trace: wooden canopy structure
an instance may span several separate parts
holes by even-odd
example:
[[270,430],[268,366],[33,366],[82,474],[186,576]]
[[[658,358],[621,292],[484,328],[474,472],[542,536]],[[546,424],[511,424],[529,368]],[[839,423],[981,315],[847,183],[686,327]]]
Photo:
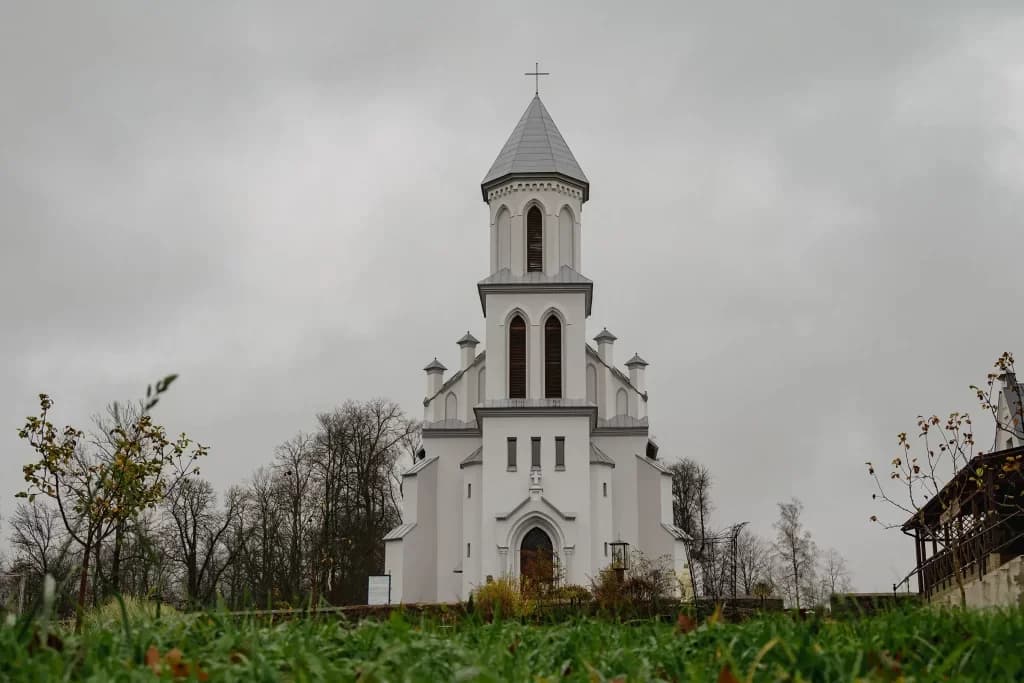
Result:
[[915,539],[916,567],[904,580],[917,576],[918,590],[924,598],[931,599],[935,594],[956,586],[956,569],[959,564],[961,577],[965,582],[982,576],[1014,557],[1024,554],[1024,446],[976,456],[902,525],[902,531]]

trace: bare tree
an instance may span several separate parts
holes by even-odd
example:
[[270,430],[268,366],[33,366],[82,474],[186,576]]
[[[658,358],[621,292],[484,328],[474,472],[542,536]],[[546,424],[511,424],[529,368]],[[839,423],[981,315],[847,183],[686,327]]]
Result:
[[[109,434],[116,447],[113,454],[87,447],[83,432],[71,426],[58,430],[48,419],[54,402],[46,395],[40,394],[40,415],[28,417],[18,436],[28,442],[39,458],[23,468],[27,489],[16,494],[32,502],[40,494],[55,501],[66,532],[82,550],[77,605],[76,629],[80,628],[87,591],[91,558],[95,556],[98,570],[102,540],[130,520],[159,503],[175,483],[192,471],[198,458],[206,454],[206,448],[193,442],[183,434],[176,440],[169,439],[164,428],[154,423],[148,412],[177,376],[171,374],[147,389],[147,400],[138,418],[125,425],[118,424]],[[98,582],[94,580],[94,598]]]
[[845,558],[834,548],[829,548],[822,558],[820,565],[821,580],[825,589],[826,597],[836,593],[852,591],[852,582]]
[[918,416],[917,448],[905,432],[897,435],[901,453],[891,460],[888,476],[883,481],[872,462],[865,463],[877,489],[872,498],[886,503],[894,510],[907,516],[904,521],[884,521],[874,514],[870,519],[886,528],[898,528],[915,538],[919,577],[926,591],[949,575],[956,583],[962,608],[967,606],[965,570],[1000,548],[991,541],[998,537],[1002,527],[1023,513],[1019,494],[1024,487],[1022,455],[1004,451],[1024,444],[1024,404],[1021,384],[1016,381],[1013,354],[1003,353],[988,376],[986,388],[971,387],[984,410],[991,414],[996,424],[995,452],[976,454],[972,419],[967,413],[953,412],[947,418]]
[[775,547],[780,571],[781,586],[783,593],[795,606],[799,610],[801,606],[801,596],[806,594],[814,576],[815,562],[817,551],[809,531],[805,529],[801,520],[803,505],[798,499],[794,498],[787,502],[778,504],[780,516],[774,526],[777,532]]
[[348,402],[333,412],[320,415],[317,442],[316,478],[322,489],[321,510],[318,517],[322,525],[317,540],[316,554],[318,561],[314,594],[319,590],[333,603],[363,602],[366,597],[366,577],[382,569],[384,557],[383,537],[400,519],[395,487],[397,463],[418,425],[408,419],[397,404],[380,398],[363,403]]
[[315,442],[313,436],[300,433],[277,448],[273,469],[279,482],[279,490],[283,499],[282,512],[285,517],[283,547],[287,548],[286,569],[282,591],[293,604],[299,601],[304,590],[311,531],[311,526],[314,521],[315,502],[310,499],[315,487],[314,474]]
[[11,544],[20,559],[22,564],[41,576],[55,573],[55,568],[67,551],[66,536],[64,532],[59,513],[53,506],[41,503],[19,503],[10,521],[12,531]]
[[945,421],[937,416],[918,417],[920,447],[916,456],[907,433],[899,433],[898,440],[902,455],[892,459],[888,480],[892,486],[884,486],[872,462],[867,463],[869,474],[875,482],[877,491],[871,498],[882,501],[911,518],[905,522],[885,522],[873,514],[870,519],[886,528],[905,528],[911,524],[917,533],[948,551],[952,566],[952,574],[959,591],[961,606],[966,608],[963,547],[972,536],[980,520],[970,519],[965,525],[960,518],[960,502],[982,488],[979,484],[985,472],[971,473],[968,468],[974,457],[974,441],[971,417],[963,413],[952,413]]
[[228,530],[232,522],[240,513],[245,500],[236,492],[229,492],[223,513],[216,509],[216,495],[211,485],[205,480],[192,478],[184,481],[167,505],[169,520],[169,555],[182,570],[182,587],[186,604],[193,606],[210,603],[220,577],[237,552],[237,546],[226,542],[228,538]]
[[687,458],[685,458],[669,466],[672,478],[673,519],[675,525],[683,530],[694,539],[704,539],[707,535],[706,525],[712,509],[712,504],[710,494],[712,479],[709,471],[705,466]]
[[748,529],[743,529],[737,537],[736,559],[737,579],[740,589],[744,595],[755,595],[755,586],[761,583],[771,584],[772,549],[769,543]]

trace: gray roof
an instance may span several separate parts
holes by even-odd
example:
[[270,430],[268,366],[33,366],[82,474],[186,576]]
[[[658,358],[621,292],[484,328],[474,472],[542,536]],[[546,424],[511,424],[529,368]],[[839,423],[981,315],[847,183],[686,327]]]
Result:
[[635,353],[633,357],[628,360],[625,364],[627,367],[631,367],[635,365],[640,366],[648,366],[649,364],[637,354]]
[[531,284],[592,284],[594,282],[567,265],[562,265],[557,274],[551,275],[537,271],[515,274],[508,268],[502,268],[478,283],[478,285]]
[[482,447],[478,447],[464,459],[460,463],[460,468],[473,464],[482,464]]
[[515,275],[509,268],[503,268],[479,282],[477,286],[483,312],[486,318],[486,293],[500,291],[508,293],[542,293],[548,291],[581,291],[585,293],[585,312],[589,317],[592,306],[593,282],[569,266],[563,264],[555,275],[549,275],[543,272],[527,272]]
[[661,523],[662,528],[666,531],[676,540],[687,541],[692,539],[683,529],[671,524]]
[[430,457],[426,457],[420,460],[411,467],[411,468],[404,472],[402,476],[414,476],[438,460],[440,456],[434,456]]
[[441,387],[437,392],[431,396],[425,397],[422,405],[427,406],[434,398],[443,393],[456,383],[467,371],[485,359],[486,350],[478,353],[473,361],[467,368],[461,369],[452,375]]
[[604,341],[613,342],[618,338],[614,335],[605,327],[598,335],[594,337],[594,341],[600,342]]
[[410,522],[401,524],[390,531],[383,537],[382,541],[387,541],[400,540],[417,526],[415,522]]
[[599,420],[598,426],[604,428],[636,428],[649,426],[648,418],[639,418],[627,415],[617,415],[610,418]]
[[663,474],[666,475],[671,475],[671,471],[661,463],[657,461],[638,454],[634,454],[636,458],[646,463]]
[[601,464],[608,465],[615,467],[615,460],[609,456],[592,442],[590,444],[590,458],[589,460],[590,464]]
[[534,96],[526,110],[481,183],[486,201],[486,189],[509,176],[551,175],[556,174],[582,185],[585,202],[589,193],[589,182],[551,117],[538,96]]
[[447,370],[445,366],[439,362],[437,358],[435,357],[432,362],[427,365],[423,369],[428,372],[438,370],[443,372]]
[[608,365],[600,356],[599,352],[587,343],[586,351],[592,358],[606,368],[617,378],[643,398],[644,402],[648,400],[647,392],[641,392],[633,385],[628,376],[623,373],[619,368]]
[[476,345],[480,343],[468,330],[463,337],[459,339],[457,343],[460,347],[469,344]]

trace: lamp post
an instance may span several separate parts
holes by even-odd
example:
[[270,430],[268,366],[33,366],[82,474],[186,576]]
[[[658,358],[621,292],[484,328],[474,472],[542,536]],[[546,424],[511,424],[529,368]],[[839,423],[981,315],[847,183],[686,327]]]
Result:
[[732,563],[732,597],[735,601],[737,594],[737,565],[738,543],[738,537],[742,528],[750,522],[744,521],[733,526],[731,537]]
[[621,539],[610,543],[612,558],[612,567],[616,574],[619,583],[623,582],[625,572],[629,569],[629,544]]

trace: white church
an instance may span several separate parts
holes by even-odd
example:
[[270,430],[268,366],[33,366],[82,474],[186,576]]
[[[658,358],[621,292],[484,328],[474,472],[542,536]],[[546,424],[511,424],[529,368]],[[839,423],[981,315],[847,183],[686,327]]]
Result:
[[615,359],[615,336],[604,328],[588,343],[587,320],[591,314],[593,283],[582,272],[582,209],[589,196],[588,180],[539,97],[535,95],[481,183],[482,196],[489,209],[489,275],[476,285],[484,318],[484,351],[470,332],[459,338],[459,368],[446,378],[447,368],[435,358],[427,365],[422,446],[413,465],[403,476],[403,523],[385,536],[385,573],[391,576],[391,602],[445,602],[468,599],[471,591],[491,578],[528,576],[537,553],[549,556],[563,582],[586,585],[623,550],[669,561],[679,577],[688,576],[684,532],[672,525],[671,475],[658,458],[658,447],[649,435],[645,373],[648,364],[636,354],[618,368]]

